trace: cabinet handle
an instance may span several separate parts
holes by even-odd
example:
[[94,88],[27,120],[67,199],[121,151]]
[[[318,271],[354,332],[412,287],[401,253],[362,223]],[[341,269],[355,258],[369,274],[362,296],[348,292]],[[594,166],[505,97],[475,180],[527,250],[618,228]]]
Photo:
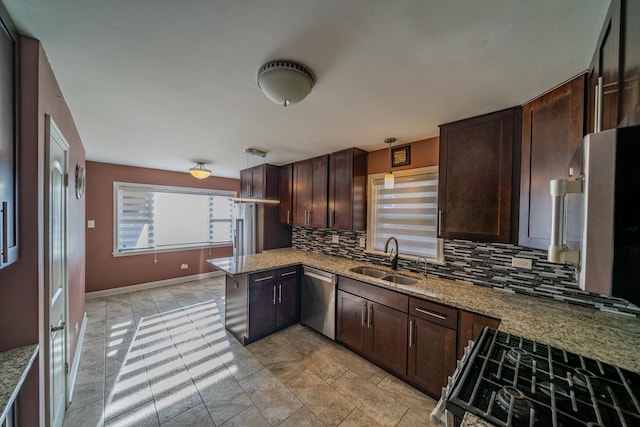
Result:
[[361,306],[361,326],[364,326],[365,322],[365,318],[366,312],[367,303],[368,302],[364,301]]
[[416,307],[415,310],[423,314],[443,320],[445,320],[447,316],[443,316],[426,310]]
[[412,320],[410,320],[409,325],[409,348],[413,347],[412,346],[413,338],[413,325],[414,321]]
[[2,205],[2,246],[0,249],[2,256],[2,263],[8,263],[8,251],[9,253],[8,245],[9,247],[8,238],[8,202],[3,200]]
[[369,310],[367,318],[367,328],[370,328],[372,320],[371,319],[373,315],[373,304],[369,305]]
[[289,271],[291,272],[282,273],[281,276],[282,277],[288,276],[296,274],[296,271]]
[[441,208],[438,213],[438,238],[441,234],[442,232],[442,225],[443,211]]
[[274,284],[273,289],[273,295],[272,304],[275,305],[276,305],[276,287]]
[[254,282],[260,282],[269,280],[273,279],[273,276],[266,276],[268,277],[258,278],[260,279],[255,279]]
[[278,286],[278,303],[282,303],[282,286],[280,283]]
[[291,224],[290,214],[290,210],[287,210],[287,224]]

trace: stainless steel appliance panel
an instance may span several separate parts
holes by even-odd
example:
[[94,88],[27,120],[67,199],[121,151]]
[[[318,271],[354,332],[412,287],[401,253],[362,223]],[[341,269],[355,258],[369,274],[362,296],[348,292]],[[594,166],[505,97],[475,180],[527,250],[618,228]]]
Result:
[[331,339],[335,341],[336,293],[336,278],[334,274],[308,267],[304,267],[301,297],[301,322]]

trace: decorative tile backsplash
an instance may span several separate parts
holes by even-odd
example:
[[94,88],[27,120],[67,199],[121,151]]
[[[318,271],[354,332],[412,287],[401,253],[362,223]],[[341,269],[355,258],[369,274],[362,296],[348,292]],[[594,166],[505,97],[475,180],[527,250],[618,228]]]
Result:
[[[556,264],[548,262],[546,252],[507,244],[485,243],[457,240],[445,240],[444,245],[445,265],[427,264],[427,273],[438,277],[471,283],[539,297],[543,297],[621,314],[640,316],[640,308],[622,299],[604,296],[583,291],[578,286],[575,268],[568,265]],[[316,229],[304,227],[293,227],[292,246],[298,249],[343,257],[356,260],[390,266],[388,257],[368,253],[359,245],[361,237],[366,239],[366,232],[338,232],[326,229]],[[408,260],[399,259],[399,268],[417,272],[424,272],[424,264],[418,265]],[[512,267],[511,260],[513,256],[532,260],[532,270]],[[332,243],[332,238],[337,235],[340,243]]]

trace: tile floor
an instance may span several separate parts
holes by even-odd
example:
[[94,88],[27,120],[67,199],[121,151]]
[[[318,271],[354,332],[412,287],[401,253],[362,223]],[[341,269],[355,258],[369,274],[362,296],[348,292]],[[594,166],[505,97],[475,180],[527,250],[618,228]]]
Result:
[[435,404],[434,400],[312,330],[300,325],[293,326],[245,347],[224,329],[224,285],[221,277],[159,288],[86,300],[88,322],[73,399],[64,421],[64,427],[125,426],[377,426],[429,426],[429,415]]

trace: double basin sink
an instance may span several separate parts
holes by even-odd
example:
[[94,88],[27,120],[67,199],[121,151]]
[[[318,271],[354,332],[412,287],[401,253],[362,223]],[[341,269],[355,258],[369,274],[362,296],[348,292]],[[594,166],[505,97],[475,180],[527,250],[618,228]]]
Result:
[[414,285],[420,282],[420,280],[415,278],[403,275],[396,273],[390,273],[386,271],[371,267],[364,266],[361,266],[350,269],[350,271],[370,277],[378,279],[396,284],[405,285]]

